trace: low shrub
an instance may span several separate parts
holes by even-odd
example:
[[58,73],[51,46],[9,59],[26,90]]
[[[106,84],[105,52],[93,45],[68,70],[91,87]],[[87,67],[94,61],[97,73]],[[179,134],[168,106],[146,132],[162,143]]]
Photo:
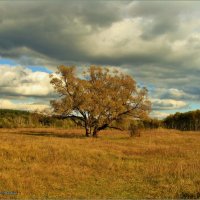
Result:
[[137,123],[131,123],[129,127],[129,133],[131,137],[140,137],[141,133],[141,128],[139,124]]

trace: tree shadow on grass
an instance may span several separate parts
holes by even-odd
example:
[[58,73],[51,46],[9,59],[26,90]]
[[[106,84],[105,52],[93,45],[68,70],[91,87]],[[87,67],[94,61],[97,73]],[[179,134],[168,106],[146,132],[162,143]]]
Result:
[[72,133],[63,134],[51,132],[36,132],[32,131],[26,132],[21,131],[23,132],[17,132],[17,134],[26,135],[32,136],[45,137],[50,137],[65,138],[71,138],[84,139],[86,138],[85,135],[83,135]]

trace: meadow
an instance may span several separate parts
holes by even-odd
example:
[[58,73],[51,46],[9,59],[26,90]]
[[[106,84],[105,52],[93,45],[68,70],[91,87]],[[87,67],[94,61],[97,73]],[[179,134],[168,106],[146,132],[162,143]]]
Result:
[[33,129],[29,128],[19,129],[0,129],[0,199],[17,199],[43,198],[63,199],[61,198],[76,199],[84,198],[91,199],[106,199],[111,198],[115,199],[158,198],[177,198],[181,199],[190,198],[200,198],[200,132],[184,132],[164,129],[148,130],[142,132],[140,137],[130,137],[127,132],[109,130],[100,132],[99,138],[88,138],[84,137],[84,132],[80,129],[69,129],[37,128]]

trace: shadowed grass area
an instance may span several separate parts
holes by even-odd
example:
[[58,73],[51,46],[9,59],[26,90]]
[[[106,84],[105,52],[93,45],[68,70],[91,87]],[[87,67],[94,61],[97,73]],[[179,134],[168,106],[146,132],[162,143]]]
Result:
[[0,192],[16,192],[17,194],[0,194],[0,198],[18,198],[22,199],[29,198],[87,198],[91,199],[98,198],[116,198],[120,199],[131,198],[200,198],[200,133],[184,132],[165,130],[144,131],[140,137],[134,138],[130,138],[126,132],[112,131],[105,131],[101,133],[99,138],[84,138],[84,130],[40,129],[0,129]]

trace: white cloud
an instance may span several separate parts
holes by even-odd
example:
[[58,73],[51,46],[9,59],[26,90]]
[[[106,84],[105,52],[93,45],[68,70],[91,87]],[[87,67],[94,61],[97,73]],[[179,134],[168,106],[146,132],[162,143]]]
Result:
[[50,108],[49,107],[49,105],[33,103],[13,103],[12,101],[5,99],[0,99],[0,108],[3,109],[7,109],[22,110],[36,111],[36,110],[40,111],[46,109]]
[[[124,19],[124,20],[117,22],[113,23],[110,27],[103,29],[99,30],[99,31],[85,37],[85,41],[84,39],[82,45],[89,54],[93,56],[105,55],[109,55],[109,57],[117,54],[121,51],[121,53],[125,54],[129,53],[134,46],[136,50],[138,41],[137,40],[141,32],[139,25],[139,19],[134,19],[132,20],[128,19]],[[136,45],[132,46],[132,44],[134,41]],[[89,43],[90,48],[87,48]],[[123,52],[120,50],[123,48]]]
[[181,89],[175,88],[162,88],[158,87],[160,88],[156,88],[151,91],[151,97],[154,99],[168,99],[190,101],[197,101],[199,100],[199,96],[198,91],[195,91],[195,95],[194,92],[192,95],[191,91],[187,90],[185,91]]
[[0,81],[0,93],[3,94],[13,96],[11,95],[26,96],[47,96],[52,94],[53,93],[53,89],[49,82],[50,81],[49,76],[49,74],[45,72],[33,72],[30,70],[20,66],[13,67],[6,65],[0,65],[0,72],[1,76]]
[[[86,36],[82,41],[81,45],[84,50],[89,56],[94,57],[99,57],[104,56],[111,59],[122,58],[124,64],[129,61],[126,61],[126,57],[137,56],[141,56],[148,57],[148,55],[157,54],[164,52],[170,51],[170,46],[166,40],[168,38],[164,37],[158,38],[151,41],[146,41],[141,38],[141,34],[143,33],[142,26],[143,20],[140,18],[131,18],[127,19],[124,19],[120,21],[114,23],[109,27],[101,29]],[[90,48],[87,47],[90,46]]]
[[150,115],[152,118],[163,119],[169,115],[169,113],[162,112],[158,111],[152,111],[150,114]]
[[152,99],[153,107],[154,110],[171,110],[185,108],[189,105],[186,102],[182,101],[180,101],[172,99]]
[[184,96],[185,95],[187,95],[181,90],[179,90],[175,88],[170,88],[168,91],[168,93],[172,96],[176,98],[180,98]]

